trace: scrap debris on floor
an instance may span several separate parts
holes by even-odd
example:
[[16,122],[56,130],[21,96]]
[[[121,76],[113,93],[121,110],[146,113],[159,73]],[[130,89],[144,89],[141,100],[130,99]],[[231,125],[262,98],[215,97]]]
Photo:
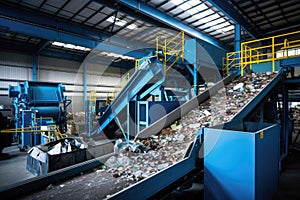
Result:
[[[72,188],[72,195],[77,197],[82,196],[83,199],[102,199],[111,195],[134,183],[150,176],[181,160],[182,159],[189,144],[194,141],[196,132],[202,127],[206,127],[223,123],[229,121],[236,114],[262,90],[276,75],[276,73],[264,73],[262,74],[250,74],[238,78],[214,95],[207,101],[203,103],[169,127],[164,129],[157,135],[152,136],[148,139],[131,141],[131,144],[127,144],[124,140],[119,139],[115,146],[115,151],[119,153],[109,158],[102,167],[91,172],[57,185],[53,186],[49,189],[30,195],[30,198],[46,198],[51,199],[54,194],[54,199],[60,199],[60,194],[62,198],[64,193],[69,194],[68,191]],[[88,193],[90,196],[83,196]]]

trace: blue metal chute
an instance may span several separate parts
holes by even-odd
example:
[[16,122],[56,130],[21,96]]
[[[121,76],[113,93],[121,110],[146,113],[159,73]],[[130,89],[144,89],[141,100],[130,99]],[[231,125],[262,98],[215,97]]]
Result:
[[[131,100],[140,100],[137,94],[142,93],[143,98],[148,95],[144,92],[149,93],[156,89],[156,87],[159,87],[164,80],[164,71],[163,64],[159,62],[154,62],[150,59],[146,59],[140,66],[138,70],[133,74],[129,81],[124,87],[113,101],[108,107],[104,113],[99,120],[99,127],[90,134],[92,135],[97,134],[101,132],[105,132],[106,128],[110,126],[110,132],[112,133],[114,132],[111,126],[113,126],[115,117],[118,116]],[[122,119],[120,122],[123,123]]]

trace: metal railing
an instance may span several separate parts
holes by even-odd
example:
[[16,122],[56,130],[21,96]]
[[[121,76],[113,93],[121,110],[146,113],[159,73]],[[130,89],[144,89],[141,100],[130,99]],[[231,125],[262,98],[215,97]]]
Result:
[[156,56],[158,60],[161,53],[163,57],[164,71],[164,75],[166,76],[167,71],[174,66],[174,65],[181,57],[181,61],[184,62],[184,33],[182,30],[181,32],[177,34],[177,35],[170,39],[163,39],[161,43],[160,40],[160,36],[156,37]]
[[93,91],[90,91],[89,100],[89,111],[91,112],[95,112],[96,104],[96,102],[97,94],[95,90],[91,90]]
[[53,136],[49,135],[48,136],[44,135],[44,136],[48,138],[48,142],[59,140],[65,138],[65,137],[60,131],[57,125],[47,125],[45,126],[49,129],[45,130],[40,129],[44,126],[36,126],[23,128],[19,128],[7,129],[1,130],[1,133],[20,133],[29,132],[38,134],[42,134],[47,132],[48,133],[53,133]]
[[[300,56],[300,31],[298,31],[289,33],[260,39],[254,40],[241,43],[241,52],[231,52],[227,53],[226,57],[226,61],[223,67],[223,71],[227,71],[227,75],[232,67],[239,67],[241,72],[242,77],[244,74],[244,70],[247,68],[252,69],[252,65],[265,62],[272,62],[272,72],[276,71],[275,70],[275,61]],[[289,40],[286,38],[291,38]]]
[[[158,35],[156,38],[156,49],[155,56],[152,55],[150,56],[138,59],[135,60],[135,70],[139,70],[142,63],[147,60],[151,58],[156,57],[156,59],[161,61],[164,65],[164,74],[166,77],[166,72],[181,58],[182,62],[184,62],[184,33],[182,30],[181,32],[177,34],[177,35],[170,39],[161,39]],[[126,74],[126,75],[121,78],[121,82],[120,83],[112,93],[107,93],[106,104],[107,106],[113,101],[122,89],[127,83],[129,81],[130,77],[129,73]],[[160,57],[161,54],[163,58]]]
[[116,97],[127,83],[128,82],[130,78],[130,74],[128,73],[126,73],[122,78],[121,76],[121,80],[119,84],[118,84],[113,92],[107,94],[106,103],[107,106],[110,105],[110,104]]

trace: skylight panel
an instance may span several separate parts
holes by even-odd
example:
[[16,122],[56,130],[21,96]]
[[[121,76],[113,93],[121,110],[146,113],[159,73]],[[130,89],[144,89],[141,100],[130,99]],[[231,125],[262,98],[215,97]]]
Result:
[[192,6],[188,3],[190,2],[185,2],[185,3],[180,5],[179,7],[184,10],[187,10],[191,8]]
[[207,10],[198,14],[194,15],[195,18],[203,18],[209,15],[215,13],[210,9]]
[[225,32],[224,33],[234,29],[234,27],[235,26],[231,25],[230,26],[220,29],[221,32]]
[[198,0],[190,0],[188,1],[191,6],[194,6],[200,3],[202,3]]
[[221,23],[225,21],[225,19],[221,18],[218,19],[213,21],[211,21],[208,23],[206,24],[209,26],[214,26]]
[[197,9],[199,11],[200,11],[204,10],[208,8],[204,3],[203,3],[199,5],[194,8]]
[[190,8],[192,9],[187,10],[188,13],[192,15],[194,15],[194,14],[199,12],[199,10],[195,8]]
[[171,0],[171,1],[174,5],[178,5],[184,2],[184,0]]
[[131,30],[137,29],[137,26],[133,24],[127,26],[126,25],[128,24],[128,22],[124,20],[118,19],[120,18],[114,18],[116,17],[112,16],[107,19],[105,20],[112,23],[116,22],[115,23],[115,25],[123,27],[125,26],[127,27],[124,28],[127,28]]
[[220,17],[219,14],[216,13],[200,20],[204,23],[207,23],[208,22],[216,19]]
[[213,27],[215,29],[220,29],[224,27],[228,26],[231,24],[229,22],[225,22],[225,23],[220,24]]

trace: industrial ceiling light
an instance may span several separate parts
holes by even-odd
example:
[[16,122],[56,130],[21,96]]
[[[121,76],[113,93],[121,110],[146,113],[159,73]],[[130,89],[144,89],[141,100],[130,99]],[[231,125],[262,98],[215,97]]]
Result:
[[76,45],[73,44],[65,43],[55,41],[53,42],[52,43],[53,46],[62,47],[68,49],[73,49],[83,51],[91,51],[91,49],[89,48]]
[[135,60],[135,58],[129,56],[125,56],[120,54],[109,52],[101,51],[103,52],[101,52],[97,55],[101,56],[105,56],[112,57],[118,59],[118,58],[128,60]]

